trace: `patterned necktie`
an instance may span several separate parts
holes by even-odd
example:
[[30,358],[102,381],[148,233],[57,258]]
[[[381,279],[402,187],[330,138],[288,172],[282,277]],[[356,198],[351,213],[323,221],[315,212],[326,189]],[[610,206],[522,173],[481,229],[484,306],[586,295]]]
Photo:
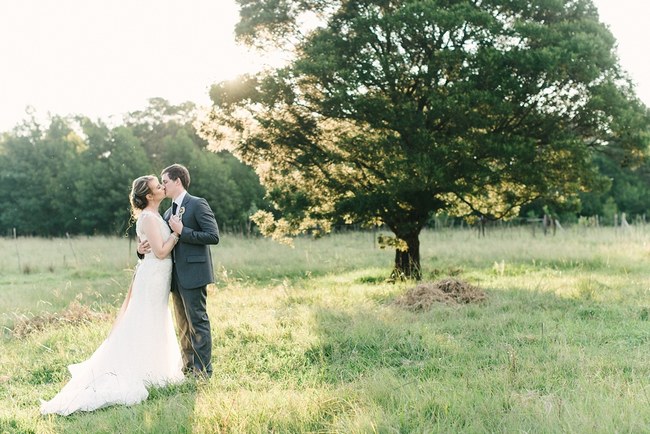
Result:
[[[170,217],[176,215],[177,208],[178,206],[176,202],[173,202],[172,205],[172,213]],[[173,248],[171,254],[172,252],[172,260],[175,264],[175,248]]]

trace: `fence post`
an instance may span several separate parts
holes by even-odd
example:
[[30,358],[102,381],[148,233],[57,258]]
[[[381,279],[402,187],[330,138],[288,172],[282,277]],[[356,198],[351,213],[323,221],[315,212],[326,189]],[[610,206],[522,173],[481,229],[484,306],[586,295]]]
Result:
[[18,266],[19,272],[22,272],[22,268],[20,256],[18,247],[17,236],[16,228],[14,226],[13,231],[13,237],[16,251],[16,255],[18,263]]

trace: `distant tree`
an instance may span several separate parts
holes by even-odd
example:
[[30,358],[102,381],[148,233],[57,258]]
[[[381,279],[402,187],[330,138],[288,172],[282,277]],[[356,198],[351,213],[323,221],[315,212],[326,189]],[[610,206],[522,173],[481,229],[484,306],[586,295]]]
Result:
[[212,206],[221,229],[233,232],[247,233],[250,229],[249,225],[251,214],[259,208],[265,208],[264,191],[257,176],[253,171],[227,152],[195,152],[188,165],[192,178],[191,193],[205,198]]
[[77,204],[67,214],[78,222],[78,233],[91,234],[125,234],[130,225],[130,207],[128,197],[132,181],[142,175],[152,174],[154,170],[142,145],[129,128],[123,127],[109,128],[103,124],[84,119],[82,125],[87,147],[80,156],[80,167],[75,184],[75,195],[69,199]]
[[169,151],[169,139],[175,137],[182,129],[190,139],[193,147],[207,148],[207,142],[197,136],[192,124],[195,120],[197,115],[197,108],[192,102],[186,102],[175,106],[162,98],[151,98],[148,105],[145,109],[132,112],[125,117],[124,125],[132,130],[135,137],[139,138],[151,161],[156,166],[166,166],[170,160]]
[[166,155],[169,163],[176,162],[183,164],[189,169],[191,176],[190,193],[205,198],[212,207],[221,230],[244,232],[243,228],[247,225],[250,220],[252,207],[256,204],[261,208],[265,207],[264,191],[254,171],[227,152],[215,152],[194,146],[191,138],[182,130],[173,138],[166,138]]
[[[443,212],[497,219],[516,215],[521,205],[542,197],[561,204],[600,180],[590,155],[595,151],[612,147],[627,158],[636,159],[647,145],[647,125],[636,121],[648,116],[618,65],[612,35],[599,19],[591,0],[562,1],[460,0],[372,0],[323,2],[319,0],[238,0],[242,16],[237,28],[239,39],[257,46],[268,44],[291,49],[296,58],[285,67],[213,86],[211,95],[214,105],[211,121],[204,125],[203,132],[257,169],[270,199],[282,217],[262,212],[256,216],[264,234],[280,237],[307,231],[327,231],[338,218],[347,222],[384,223],[395,233],[395,275],[420,278],[419,233],[432,213]],[[225,125],[240,134],[235,139]]]
[[145,110],[133,112],[128,116],[126,125],[142,142],[158,172],[163,168],[175,162],[186,165],[190,171],[192,180],[190,192],[205,198],[212,205],[218,222],[223,230],[233,229],[242,232],[249,224],[252,210],[266,208],[263,189],[255,172],[227,152],[214,152],[208,148],[208,142],[197,134],[194,124],[197,114],[196,108],[191,102],[175,106],[160,98],[149,99],[149,105]]
[[608,181],[605,189],[582,193],[580,199],[582,205],[579,214],[585,216],[603,215],[606,207],[611,208],[613,203],[617,210],[627,213],[629,217],[641,216],[650,212],[650,161],[646,160],[639,166],[631,166],[622,164],[603,155],[598,155],[596,159],[600,172]]
[[27,234],[51,236],[64,234],[74,228],[74,222],[67,217],[69,197],[75,194],[70,189],[74,173],[77,169],[76,163],[81,141],[69,126],[66,120],[60,117],[53,117],[48,127],[44,127],[32,119],[24,122],[11,133],[5,133],[0,144],[0,195],[3,199],[3,205],[0,209],[0,227],[8,231],[15,229],[21,235]]

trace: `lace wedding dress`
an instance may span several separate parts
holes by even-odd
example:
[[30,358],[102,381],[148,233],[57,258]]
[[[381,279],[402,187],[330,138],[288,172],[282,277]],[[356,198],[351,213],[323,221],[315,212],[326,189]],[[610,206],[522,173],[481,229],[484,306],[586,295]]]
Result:
[[[73,377],[52,400],[41,402],[41,414],[56,413],[64,416],[76,411],[89,411],[116,404],[133,405],[148,398],[147,387],[178,383],[184,379],[181,356],[168,305],[171,279],[172,262],[170,258],[158,259],[150,252],[139,262],[129,293],[108,337],[87,361],[67,367]],[[143,211],[136,222],[137,235],[142,239],[146,239],[141,229],[143,219],[156,218],[159,222],[160,230],[164,241],[170,236],[170,229],[159,214]]]

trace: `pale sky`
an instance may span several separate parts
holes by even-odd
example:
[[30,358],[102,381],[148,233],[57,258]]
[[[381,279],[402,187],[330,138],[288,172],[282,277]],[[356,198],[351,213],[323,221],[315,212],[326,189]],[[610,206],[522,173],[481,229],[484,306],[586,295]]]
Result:
[[[234,43],[233,28],[238,16],[234,0],[0,0],[0,131],[7,131],[27,117],[25,109],[31,105],[40,118],[48,113],[60,115],[80,114],[95,118],[119,120],[122,114],[145,108],[149,98],[162,97],[173,103],[192,101],[200,105],[209,105],[208,89],[211,84],[260,67],[259,57]],[[650,0],[593,0],[599,9],[602,21],[609,25],[618,42],[621,63],[637,84],[637,94],[650,107],[650,58],[645,47],[649,38]]]

